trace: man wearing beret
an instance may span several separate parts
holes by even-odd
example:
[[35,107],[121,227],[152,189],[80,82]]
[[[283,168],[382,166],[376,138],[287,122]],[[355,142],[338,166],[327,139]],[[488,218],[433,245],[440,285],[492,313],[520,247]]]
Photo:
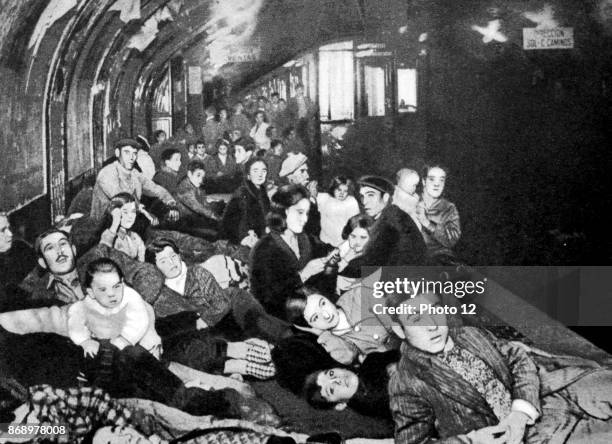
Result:
[[290,184],[294,184],[301,185],[308,189],[310,196],[310,210],[308,216],[308,220],[304,228],[304,232],[318,239],[321,229],[320,220],[320,214],[317,205],[316,199],[318,191],[317,188],[317,181],[309,181],[310,178],[307,163],[308,157],[301,153],[289,153],[287,157],[283,162],[279,174],[280,178]]
[[394,185],[389,181],[381,176],[362,176],[358,181],[360,197],[365,212],[376,220],[363,256],[359,260],[361,266],[388,266],[417,265],[422,264],[426,247],[422,236],[414,221],[408,214],[392,203],[391,197],[394,192]]
[[179,216],[175,201],[169,192],[146,177],[141,173],[134,169],[138,150],[140,146],[136,140],[130,139],[121,139],[115,143],[115,154],[118,160],[103,168],[98,174],[93,191],[92,202],[90,217],[95,220],[101,219],[105,212],[111,199],[120,192],[130,193],[140,200],[143,194],[160,199],[166,205],[170,207],[168,214],[169,220],[177,220]]

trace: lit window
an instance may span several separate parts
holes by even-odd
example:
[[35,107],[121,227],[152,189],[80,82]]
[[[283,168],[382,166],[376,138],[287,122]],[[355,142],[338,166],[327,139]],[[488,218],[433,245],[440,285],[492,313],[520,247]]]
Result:
[[319,54],[319,101],[321,116],[321,120],[342,120],[354,118],[354,70],[353,47],[352,42],[342,42],[321,47]]
[[398,107],[398,111],[401,113],[412,112],[416,112],[417,106],[417,74],[416,69],[398,69],[397,73],[398,95],[397,99]]
[[364,69],[365,81],[365,90],[368,112],[368,116],[385,116],[385,73],[383,67],[365,65]]

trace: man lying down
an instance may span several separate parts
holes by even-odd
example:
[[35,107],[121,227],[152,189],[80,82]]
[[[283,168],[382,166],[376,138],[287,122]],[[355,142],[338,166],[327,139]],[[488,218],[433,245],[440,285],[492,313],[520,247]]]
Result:
[[[276,424],[278,420],[268,405],[252,396],[244,396],[244,386],[231,379],[201,376],[207,387],[186,386],[181,378],[169,370],[167,363],[159,359],[162,348],[154,324],[153,308],[134,290],[125,283],[136,274],[126,255],[111,249],[104,251],[110,258],[95,259],[88,264],[83,286],[77,273],[75,251],[66,234],[60,230],[52,229],[40,235],[36,243],[39,263],[44,272],[24,286],[32,291],[23,294],[25,305],[49,307],[0,314],[0,377],[2,381],[11,379],[26,387],[35,387],[42,384],[53,393],[60,388],[76,388],[90,384],[107,390],[111,396],[144,398],[178,408],[190,414],[255,420]],[[270,347],[265,341],[255,339],[242,342],[222,343],[218,340],[208,341],[227,359],[255,360],[259,363],[270,361]],[[152,265],[139,264],[137,273],[149,273],[148,288],[164,282]],[[185,341],[196,341],[211,334],[205,330],[198,332],[195,318],[193,332],[184,337]],[[184,346],[174,336],[170,348]]]
[[[391,295],[387,301],[387,307],[412,306],[413,314],[392,315],[391,329],[402,340],[399,363],[388,365],[388,413],[394,420],[396,443],[427,443],[431,442],[487,444],[550,443],[612,443],[612,370],[593,361],[573,356],[556,356],[518,342],[499,339],[485,329],[463,326],[454,316],[444,314],[438,295],[427,293],[412,298],[408,295]],[[348,405],[365,412],[363,406],[379,406],[381,397],[359,373],[371,374],[367,362],[375,353],[368,355],[361,368],[349,368],[339,365],[328,365],[303,377],[302,395],[315,407],[342,409]],[[278,349],[273,352],[279,375],[283,379],[287,366],[282,357],[277,360]],[[434,308],[422,311],[423,306]]]

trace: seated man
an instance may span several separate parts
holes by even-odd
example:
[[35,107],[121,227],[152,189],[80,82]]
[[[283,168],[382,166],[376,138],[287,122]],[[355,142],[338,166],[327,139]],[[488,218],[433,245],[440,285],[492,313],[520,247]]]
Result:
[[394,192],[394,185],[384,178],[376,176],[364,176],[358,180],[360,196],[365,212],[376,220],[371,232],[369,241],[362,256],[358,260],[361,266],[393,266],[418,265],[423,262],[426,249],[424,240],[418,228],[413,220],[408,214],[392,203],[391,196]]
[[181,168],[181,154],[179,150],[172,148],[163,151],[161,155],[162,168],[157,172],[153,178],[153,181],[168,191],[171,195],[175,195],[177,186],[180,179],[179,172]]
[[176,196],[181,217],[179,230],[193,228],[206,228],[216,230],[220,217],[214,210],[201,187],[205,176],[205,166],[203,162],[199,160],[192,160],[188,166],[187,176],[181,180],[177,187]]
[[391,295],[389,301],[391,307],[400,307],[409,314],[391,315],[395,321],[391,327],[404,341],[397,373],[392,376],[389,384],[390,406],[395,423],[396,443],[455,442],[499,444],[503,443],[578,442],[612,442],[612,371],[584,358],[554,356],[528,347],[521,343],[500,340],[485,330],[472,327],[451,327],[436,294],[420,294],[415,297],[408,295]]
[[132,139],[121,139],[115,145],[116,161],[99,171],[93,191],[92,202],[90,217],[95,220],[101,219],[109,204],[112,197],[122,192],[126,192],[132,194],[140,201],[143,194],[160,199],[168,208],[167,217],[171,220],[177,220],[179,215],[174,197],[165,189],[134,169],[139,143]]

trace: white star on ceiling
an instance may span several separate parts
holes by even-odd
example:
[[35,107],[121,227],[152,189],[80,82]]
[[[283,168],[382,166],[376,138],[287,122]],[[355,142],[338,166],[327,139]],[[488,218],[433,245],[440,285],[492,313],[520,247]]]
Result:
[[487,27],[483,27],[475,25],[472,26],[471,29],[483,35],[482,39],[484,43],[489,43],[493,41],[505,42],[509,39],[505,35],[500,32],[501,23],[499,19],[488,22]]

